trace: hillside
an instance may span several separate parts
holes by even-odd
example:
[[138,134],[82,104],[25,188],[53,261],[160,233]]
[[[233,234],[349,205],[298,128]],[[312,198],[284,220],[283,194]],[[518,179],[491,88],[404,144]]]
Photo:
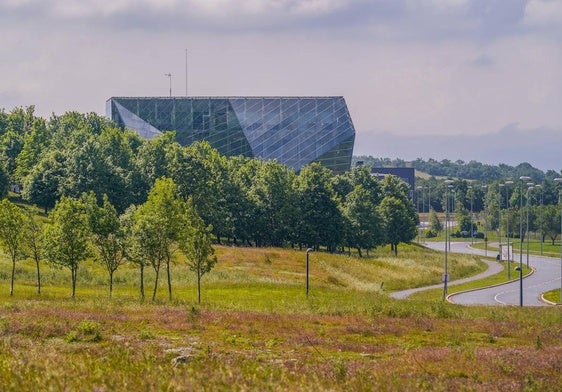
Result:
[[[203,304],[196,305],[193,273],[179,260],[173,267],[174,301],[167,301],[161,291],[155,304],[138,302],[137,270],[130,267],[119,269],[113,300],[106,297],[105,273],[101,267],[87,262],[80,270],[76,300],[69,300],[68,271],[44,267],[45,285],[41,296],[34,293],[33,266],[27,262],[19,263],[15,296],[9,297],[5,273],[10,265],[5,259],[0,259],[3,278],[0,284],[0,384],[6,390],[274,390],[316,391],[321,390],[493,390],[511,391],[528,390],[555,391],[562,382],[559,311],[554,308],[529,309],[464,307],[441,303],[441,299],[397,301],[385,296],[384,291],[438,281],[442,262],[440,254],[410,246],[404,248],[400,258],[390,257],[390,249],[380,249],[369,259],[313,252],[310,259],[311,291],[307,299],[304,290],[304,252],[296,250],[217,247],[219,261],[215,269],[203,280]],[[449,262],[456,274],[473,273],[478,260],[454,255]]]

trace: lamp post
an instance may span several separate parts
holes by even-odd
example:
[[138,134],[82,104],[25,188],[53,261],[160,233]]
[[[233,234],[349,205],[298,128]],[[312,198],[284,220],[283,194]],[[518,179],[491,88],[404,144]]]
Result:
[[443,301],[445,301],[447,295],[448,287],[447,288],[448,282],[448,246],[449,248],[448,241],[449,233],[448,235],[449,215],[449,190],[452,186],[453,180],[445,180],[446,190],[446,195],[445,199],[446,203],[445,210],[445,255],[444,264],[443,285],[444,283],[443,290]]
[[523,307],[523,285],[522,256],[523,234],[523,227],[522,223],[523,219],[523,184],[530,180],[530,177],[526,176],[520,176],[519,181],[520,179],[520,209],[519,213],[520,217],[520,234],[519,238],[520,246],[520,262],[519,266],[520,270],[519,269],[520,277],[520,306]]
[[468,186],[468,189],[470,193],[470,217],[471,237],[471,244],[475,243],[474,242],[473,233],[474,233],[473,226],[473,197],[472,186]]
[[[505,184],[498,184],[498,209],[499,213],[498,234],[499,246],[500,262],[503,256],[502,247],[502,246],[501,223],[502,225],[501,219],[502,221],[501,208],[501,188],[505,187]],[[509,278],[509,268],[508,269],[508,280]],[[509,267],[509,263],[508,262],[508,267]]]
[[[560,299],[559,303],[562,303],[562,206],[561,208],[561,235],[560,255],[561,267],[561,280],[560,295]],[[559,195],[558,202],[559,206],[560,206],[562,199],[562,189],[559,189]],[[562,184],[562,178],[556,178],[553,180],[560,184]]]
[[543,253],[543,226],[542,221],[543,221],[542,217],[543,199],[543,193],[544,195],[543,187],[539,184],[538,184],[534,187],[541,190],[540,208],[539,211],[539,222],[540,228],[539,226],[540,236],[540,254],[542,257]]
[[526,257],[527,267],[529,267],[529,244],[530,240],[529,221],[530,197],[530,192],[534,187],[532,183],[527,183],[528,186],[527,191],[527,198],[526,215],[527,213],[526,220],[526,226],[527,240],[526,253]]
[[507,211],[506,220],[506,225],[507,247],[508,269],[508,280],[510,280],[511,270],[511,259],[513,256],[512,252],[510,250],[510,241],[509,218],[509,185],[515,184],[514,183],[514,182],[510,180],[509,180],[505,182],[506,192],[506,207]]
[[311,248],[307,248],[306,253],[306,296],[308,299],[309,289],[309,253],[313,251],[313,249]]
[[[487,211],[488,205],[488,196],[487,191],[484,197],[484,214],[485,212],[484,221],[484,227],[485,235],[484,239],[485,243],[485,256],[487,256],[487,244],[488,240],[487,233],[488,229],[487,224],[487,217],[488,209]],[[482,185],[482,188],[487,190],[488,186],[486,185]]]

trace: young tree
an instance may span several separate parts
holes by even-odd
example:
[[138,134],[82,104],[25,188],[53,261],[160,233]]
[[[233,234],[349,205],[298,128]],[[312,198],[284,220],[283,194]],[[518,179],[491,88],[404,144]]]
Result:
[[144,301],[145,297],[144,280],[144,268],[150,265],[150,261],[143,249],[145,232],[144,234],[143,228],[138,219],[137,206],[131,205],[120,218],[121,225],[125,234],[124,243],[124,253],[127,260],[138,265],[140,274],[139,281],[139,287],[141,300]]
[[113,283],[113,278],[115,271],[124,263],[124,235],[119,217],[115,208],[109,201],[108,196],[104,193],[103,200],[103,205],[98,207],[94,193],[89,193],[84,199],[88,205],[90,229],[92,234],[92,243],[96,251],[96,260],[105,267],[109,276],[109,297],[112,297]]
[[418,218],[411,203],[392,196],[386,196],[381,202],[378,209],[384,223],[386,241],[391,244],[396,256],[398,252],[397,249],[399,242],[407,243],[416,237],[417,231]]
[[10,294],[12,296],[14,292],[14,285],[16,261],[24,256],[24,242],[26,227],[26,216],[22,210],[16,205],[11,202],[7,199],[3,199],[0,203],[0,245],[6,254],[10,256],[12,263]]
[[29,253],[36,265],[37,281],[37,293],[40,294],[41,292],[41,283],[40,262],[42,258],[43,254],[42,241],[42,234],[43,226],[32,212],[28,210],[27,213],[27,218],[26,220],[27,226],[25,243]]
[[68,268],[71,272],[72,286],[72,298],[75,298],[75,292],[78,267],[89,255],[89,247],[88,241],[90,236],[90,232],[87,212],[83,201],[79,199],[75,199],[63,196],[57,203],[51,214],[51,218],[52,222],[45,225],[43,234],[45,254],[46,260],[55,265]]
[[176,186],[171,178],[162,178],[156,180],[148,196],[148,200],[136,210],[134,217],[135,225],[135,233],[141,237],[137,239],[139,245],[154,269],[156,276],[152,298],[153,302],[156,298],[160,268],[162,264],[166,265],[169,299],[172,299],[171,273],[170,268],[176,248],[176,240],[180,229],[181,215],[184,209],[184,204],[179,198],[176,191]]
[[357,185],[352,192],[348,194],[344,206],[344,216],[350,221],[350,227],[347,236],[349,246],[357,247],[359,257],[361,257],[361,249],[370,249],[382,244],[384,240],[384,233],[381,218],[370,196],[370,192],[364,189],[362,185]]
[[211,236],[212,234],[212,226],[206,226],[202,218],[197,213],[192,198],[189,198],[184,218],[185,222],[179,243],[180,248],[188,260],[190,270],[196,273],[197,281],[197,289],[198,303],[201,303],[201,279],[203,275],[211,271],[217,261],[212,244]]
[[435,210],[431,209],[430,211],[429,220],[429,228],[437,233],[441,232],[443,230],[443,226]]

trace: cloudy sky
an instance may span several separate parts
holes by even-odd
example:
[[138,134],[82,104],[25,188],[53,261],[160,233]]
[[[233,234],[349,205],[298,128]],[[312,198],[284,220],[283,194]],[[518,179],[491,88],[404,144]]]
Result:
[[[169,80],[164,74],[172,73],[172,94],[186,95],[186,48],[188,52],[187,94],[197,96],[262,95],[342,95],[346,98],[357,132],[356,154],[385,155],[376,141],[379,134],[403,136],[437,135],[441,136],[493,134],[514,126],[532,136],[535,130],[562,131],[562,0],[110,0],[0,0],[0,108],[35,105],[37,114],[45,117],[71,110],[104,113],[106,100],[112,96],[165,96],[169,94]],[[430,151],[417,156],[432,156]]]

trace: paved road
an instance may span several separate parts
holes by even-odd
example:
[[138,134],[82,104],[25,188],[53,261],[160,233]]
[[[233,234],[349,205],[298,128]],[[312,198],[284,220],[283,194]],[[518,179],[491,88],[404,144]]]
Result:
[[[523,306],[544,306],[546,304],[540,300],[541,294],[552,289],[560,288],[561,282],[561,270],[560,259],[529,255],[529,265],[534,268],[535,272],[531,275],[523,279]],[[512,282],[502,285],[464,293],[455,294],[450,297],[451,301],[458,304],[473,305],[479,304],[488,305],[520,305],[520,283],[518,279]],[[470,248],[468,243],[464,242],[454,242],[450,244],[452,252],[484,255],[484,250]],[[428,242],[427,247],[438,250],[444,250],[444,242]],[[519,261],[519,252],[514,252],[514,260]],[[488,256],[493,256],[494,252],[488,251]],[[526,263],[526,253],[523,256],[523,262]],[[480,279],[480,277],[473,277],[473,279]],[[512,278],[518,277],[512,274]],[[454,281],[448,284],[453,285]]]

